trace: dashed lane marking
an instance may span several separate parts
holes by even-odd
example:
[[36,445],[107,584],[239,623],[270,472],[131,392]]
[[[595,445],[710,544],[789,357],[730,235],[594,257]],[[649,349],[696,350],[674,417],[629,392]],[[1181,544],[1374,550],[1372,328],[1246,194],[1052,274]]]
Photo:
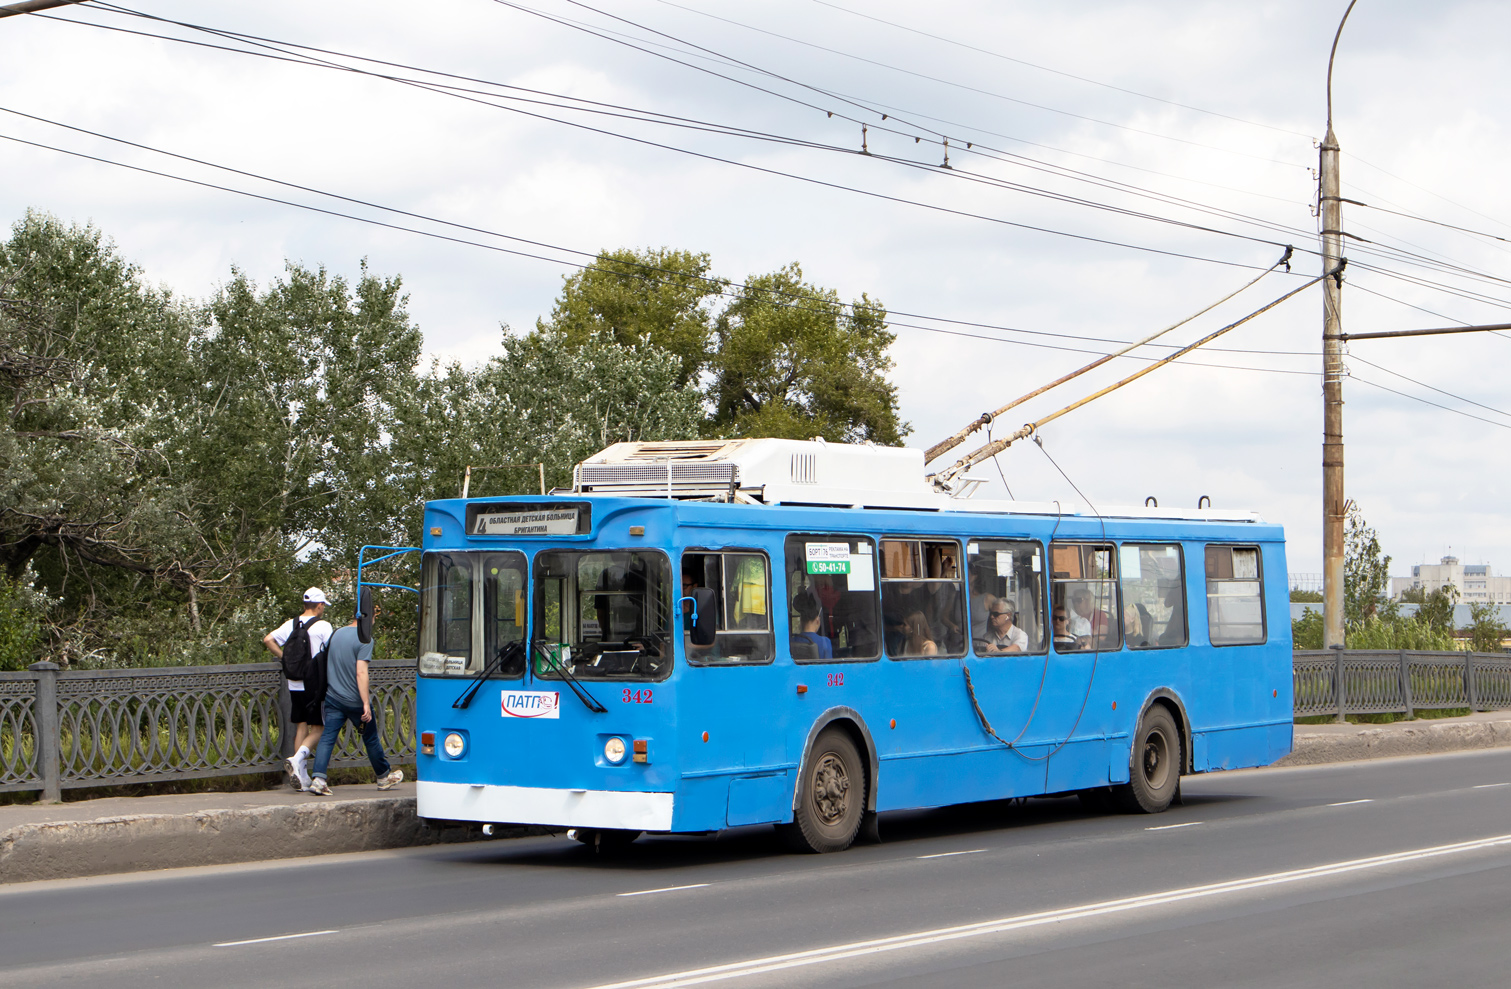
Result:
[[1184,887],[1135,896],[901,935],[846,943],[802,951],[600,985],[593,989],[676,989],[896,951],[1168,905],[1282,885],[1404,865],[1420,861],[1511,846],[1511,833],[1477,840],[1441,845],[1192,887]]
[[229,947],[283,941],[338,933],[336,929],[296,933],[261,938],[217,943],[211,946],[218,947]]
[[700,888],[706,887],[712,885],[709,883],[699,883],[686,885],[653,889],[620,893],[615,895],[621,897],[629,897],[684,890]]
[[1189,827],[1205,823],[1201,821],[1192,821],[1175,824],[1150,827],[1144,829],[1147,831],[1162,831]]
[[1373,799],[1366,798],[1327,804],[1330,807],[1339,807],[1371,803]]
[[1473,789],[1496,788],[1511,785],[1511,783],[1505,782],[1498,783],[1474,785]]

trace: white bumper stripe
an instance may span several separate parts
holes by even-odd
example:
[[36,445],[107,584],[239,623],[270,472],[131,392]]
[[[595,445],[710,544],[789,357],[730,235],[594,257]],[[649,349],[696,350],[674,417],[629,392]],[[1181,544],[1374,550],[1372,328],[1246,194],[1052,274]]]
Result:
[[660,831],[670,830],[673,810],[673,793],[580,790],[448,783],[420,780],[417,785],[417,811],[420,817],[448,820]]

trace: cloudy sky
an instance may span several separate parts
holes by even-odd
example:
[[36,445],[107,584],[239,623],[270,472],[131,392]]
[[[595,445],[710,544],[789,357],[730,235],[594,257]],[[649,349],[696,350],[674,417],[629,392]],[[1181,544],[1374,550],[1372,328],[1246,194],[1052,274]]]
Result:
[[[1346,0],[1221,3],[826,0],[443,0],[437,3],[141,0],[139,8],[89,4],[0,23],[0,219],[11,223],[30,208],[100,227],[155,282],[197,299],[212,295],[234,266],[266,283],[290,260],[354,276],[360,263],[403,278],[431,355],[477,362],[498,351],[502,322],[522,332],[547,312],[572,264],[603,248],[666,246],[710,253],[717,274],[736,280],[790,263],[849,300],[868,292],[894,312],[896,380],[913,445],[927,446],[976,416],[1109,351],[1189,317],[1254,279],[1294,244],[1295,264],[1160,340],[1183,345],[1254,310],[1318,273],[1314,168],[1324,124],[1326,55]],[[1360,0],[1343,34],[1334,78],[1334,113],[1347,207],[1346,329],[1356,332],[1511,321],[1511,189],[1506,182],[1510,5]],[[1249,508],[1287,526],[1292,573],[1320,572],[1320,293],[1315,287],[1190,357],[1044,428],[1044,452],[1024,442],[974,473],[1026,500],[1078,498],[1047,456],[1098,506],[1159,501]],[[1396,574],[1449,552],[1511,572],[1508,335],[1477,334],[1351,344],[1346,385],[1347,491],[1380,533]],[[1131,355],[1007,413],[1000,428],[1016,428],[1146,365]],[[81,154],[361,218],[334,216],[79,158]],[[58,128],[58,122],[145,147]]]

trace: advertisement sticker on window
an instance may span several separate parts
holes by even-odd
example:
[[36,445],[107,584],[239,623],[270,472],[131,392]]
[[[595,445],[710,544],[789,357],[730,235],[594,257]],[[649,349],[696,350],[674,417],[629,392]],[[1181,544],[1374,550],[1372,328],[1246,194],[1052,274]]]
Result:
[[806,557],[806,569],[808,574],[848,574],[851,570],[850,544],[846,543],[806,543],[805,547]]

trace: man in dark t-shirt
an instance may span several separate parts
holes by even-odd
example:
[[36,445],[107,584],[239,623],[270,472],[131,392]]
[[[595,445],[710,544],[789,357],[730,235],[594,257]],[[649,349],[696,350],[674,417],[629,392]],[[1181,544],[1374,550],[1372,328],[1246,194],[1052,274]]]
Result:
[[372,642],[361,643],[356,616],[349,625],[335,631],[330,638],[327,657],[327,685],[323,711],[324,728],[316,754],[312,780],[307,791],[319,795],[328,795],[332,792],[327,780],[328,765],[339,733],[348,722],[358,729],[381,790],[391,789],[404,779],[402,770],[392,770],[384,752],[376,723],[371,713],[368,668],[373,649]]

